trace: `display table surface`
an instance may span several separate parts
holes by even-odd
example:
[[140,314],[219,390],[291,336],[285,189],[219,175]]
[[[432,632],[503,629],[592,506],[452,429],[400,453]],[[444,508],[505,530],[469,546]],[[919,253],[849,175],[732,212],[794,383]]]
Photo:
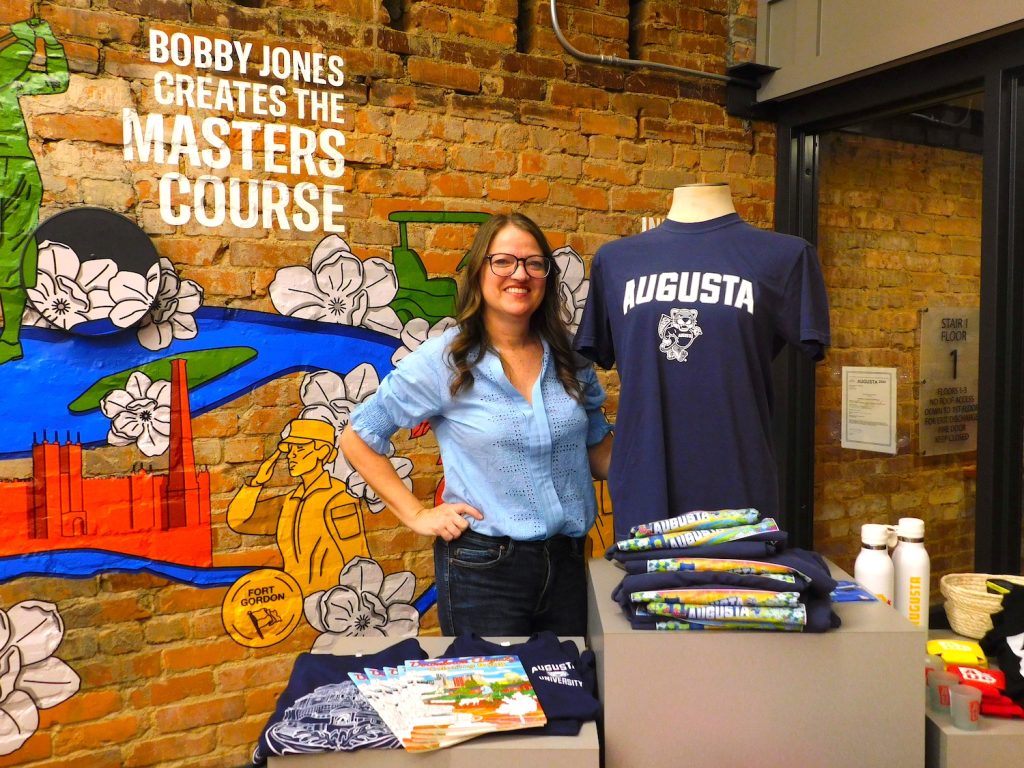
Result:
[[[585,722],[578,736],[529,736],[515,732],[482,736],[451,747],[425,753],[412,754],[400,749],[389,750],[367,749],[342,753],[323,753],[277,757],[271,756],[268,761],[269,768],[408,768],[412,766],[430,768],[513,768],[551,766],[562,768],[598,768],[600,763],[598,733],[595,722]],[[380,652],[398,641],[394,638],[338,638],[333,646],[323,651],[341,655],[370,654]],[[420,636],[416,639],[431,657],[439,656],[450,644],[453,638]],[[581,650],[585,645],[581,638],[571,638]],[[509,643],[522,642],[526,638],[514,638]]]
[[[927,635],[889,607],[876,602],[836,604],[843,626],[823,634],[744,631],[696,632],[665,632],[634,630],[610,595],[625,573],[607,560],[590,561],[590,597],[589,640],[597,660],[598,684],[604,709],[603,732],[606,768],[694,765],[703,768],[822,766],[859,768],[888,765],[908,768],[924,765],[925,693],[923,665]],[[850,577],[833,566],[836,578]]]

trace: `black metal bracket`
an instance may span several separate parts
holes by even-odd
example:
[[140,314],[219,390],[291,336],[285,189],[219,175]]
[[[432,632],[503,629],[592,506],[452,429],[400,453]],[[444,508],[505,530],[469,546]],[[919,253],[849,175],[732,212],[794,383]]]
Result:
[[757,100],[758,85],[762,78],[776,71],[777,67],[750,62],[730,66],[727,70],[730,80],[726,86],[726,110],[728,115],[749,119],[773,119],[773,109],[771,104],[759,104]]

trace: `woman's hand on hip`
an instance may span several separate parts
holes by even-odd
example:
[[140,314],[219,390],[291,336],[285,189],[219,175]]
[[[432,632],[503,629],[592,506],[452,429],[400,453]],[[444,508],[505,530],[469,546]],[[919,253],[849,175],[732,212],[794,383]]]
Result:
[[459,537],[469,526],[468,518],[483,519],[483,515],[480,511],[465,503],[443,503],[435,507],[421,509],[407,524],[414,532],[424,535],[441,537],[446,541],[451,541]]

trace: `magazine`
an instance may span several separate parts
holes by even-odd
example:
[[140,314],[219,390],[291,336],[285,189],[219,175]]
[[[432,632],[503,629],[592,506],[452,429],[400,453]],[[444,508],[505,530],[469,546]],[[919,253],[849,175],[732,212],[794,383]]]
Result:
[[366,668],[365,673],[352,672],[348,675],[393,734],[398,734],[403,728],[403,718],[396,704],[397,699],[384,671]]
[[484,734],[543,726],[547,721],[530,681],[517,656],[482,656],[408,661],[404,666],[383,671],[366,670],[363,676],[352,675],[357,685],[371,686],[383,678],[381,689],[369,691],[374,695],[367,697],[388,725],[408,751],[426,751],[446,747]]

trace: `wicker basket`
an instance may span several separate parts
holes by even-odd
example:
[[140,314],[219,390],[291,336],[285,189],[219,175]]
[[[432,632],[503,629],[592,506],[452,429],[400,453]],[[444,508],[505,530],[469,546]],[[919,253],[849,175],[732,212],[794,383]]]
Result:
[[940,590],[946,600],[944,605],[947,617],[953,630],[961,635],[975,639],[982,639],[992,627],[991,616],[1002,609],[1002,595],[988,592],[986,588],[986,581],[991,578],[1003,579],[1012,583],[1024,586],[1024,577],[1011,575],[995,575],[974,573],[947,574],[940,579]]

